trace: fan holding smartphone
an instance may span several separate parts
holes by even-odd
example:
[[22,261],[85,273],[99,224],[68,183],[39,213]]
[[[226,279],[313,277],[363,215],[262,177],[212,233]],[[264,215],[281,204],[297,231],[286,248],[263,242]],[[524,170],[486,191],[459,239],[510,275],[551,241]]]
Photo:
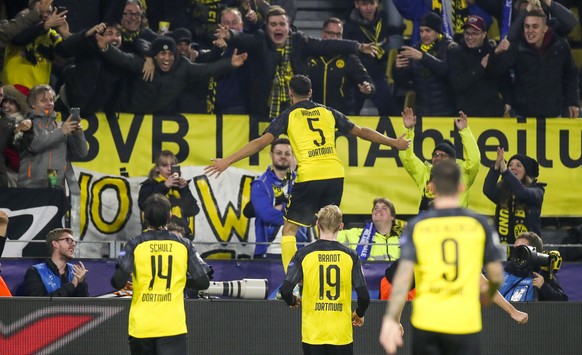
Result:
[[189,185],[189,181],[184,179],[181,173],[181,169],[176,157],[171,151],[163,150],[156,159],[154,167],[151,169],[147,180],[142,183],[139,193],[138,204],[142,211],[146,200],[150,196],[157,193],[164,195],[168,198],[172,206],[172,216],[171,221],[186,229],[186,233],[185,237],[192,239],[193,233],[193,217],[200,212],[198,204],[191,191]]

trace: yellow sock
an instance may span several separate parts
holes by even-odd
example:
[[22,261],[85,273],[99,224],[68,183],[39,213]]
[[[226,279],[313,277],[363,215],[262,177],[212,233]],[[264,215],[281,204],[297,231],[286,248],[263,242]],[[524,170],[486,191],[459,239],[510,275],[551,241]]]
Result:
[[287,267],[297,250],[296,241],[295,236],[282,236],[281,242],[282,254],[282,261],[285,273],[287,272]]

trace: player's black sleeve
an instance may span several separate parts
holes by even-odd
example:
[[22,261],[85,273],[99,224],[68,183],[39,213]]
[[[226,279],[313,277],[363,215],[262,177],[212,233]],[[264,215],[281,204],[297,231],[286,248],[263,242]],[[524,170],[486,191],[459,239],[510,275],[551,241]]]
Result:
[[295,286],[296,285],[292,283],[286,280],[285,280],[282,285],[279,291],[283,300],[287,303],[287,305],[291,306],[295,305],[297,301],[295,296],[292,293]]
[[356,313],[359,317],[363,317],[370,303],[370,297],[369,292],[366,286],[360,286],[355,289],[355,290],[357,294],[357,301],[358,307],[357,305]]

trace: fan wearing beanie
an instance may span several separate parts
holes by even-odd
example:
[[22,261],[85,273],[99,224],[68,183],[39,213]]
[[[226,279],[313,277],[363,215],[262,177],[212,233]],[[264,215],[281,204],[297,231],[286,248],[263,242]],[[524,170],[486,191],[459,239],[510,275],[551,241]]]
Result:
[[459,112],[459,117],[453,119],[460,135],[463,148],[463,159],[457,159],[457,147],[449,140],[445,139],[437,143],[434,148],[430,162],[423,162],[414,152],[414,147],[413,147],[415,134],[414,129],[417,119],[411,108],[406,108],[402,114],[405,133],[405,138],[410,139],[411,145],[408,149],[399,151],[399,156],[405,169],[415,182],[421,194],[421,199],[419,209],[419,213],[429,209],[435,196],[429,186],[432,166],[439,164],[443,160],[454,159],[460,165],[462,174],[462,181],[465,187],[464,191],[461,195],[461,204],[464,208],[468,206],[468,193],[478,173],[480,165],[480,152],[476,140],[468,126],[467,116],[463,112]]
[[483,192],[496,206],[494,221],[502,243],[514,244],[516,237],[525,232],[534,232],[541,237],[541,212],[546,184],[536,181],[539,174],[539,164],[535,159],[523,154],[514,154],[506,164],[504,157],[504,149],[498,146],[496,162],[491,168],[484,182]]
[[146,59],[136,54],[123,52],[113,46],[108,45],[100,35],[96,35],[96,40],[104,58],[111,63],[129,71],[132,78],[131,96],[121,109],[126,112],[141,114],[163,113],[167,114],[176,113],[177,99],[188,84],[196,82],[212,76],[217,77],[243,65],[247,57],[246,53],[238,54],[236,49],[232,56],[212,63],[199,64],[191,62],[179,54],[175,40],[167,36],[161,36],[153,40],[150,47],[150,55],[154,60],[155,71],[151,81],[142,81],[142,68]]
[[447,58],[449,49],[457,45],[453,41],[442,33],[442,18],[434,12],[428,12],[420,19],[420,41],[411,46],[403,46],[397,56],[393,71],[395,81],[399,84],[404,85],[412,81],[416,95],[416,111],[419,116],[430,116],[443,117],[456,115],[452,97],[452,91],[449,83]]

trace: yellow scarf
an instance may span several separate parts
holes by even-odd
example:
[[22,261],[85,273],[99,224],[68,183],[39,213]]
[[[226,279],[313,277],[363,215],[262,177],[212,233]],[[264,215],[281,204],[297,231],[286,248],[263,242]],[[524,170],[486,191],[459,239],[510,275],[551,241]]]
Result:
[[[170,188],[168,192],[167,192],[165,196],[171,201],[170,197],[174,197],[174,199],[180,199],[181,197],[180,192],[179,194],[179,189],[174,188]],[[171,211],[173,216],[175,216],[178,218],[182,218],[182,212],[180,207],[178,206],[172,206]],[[156,180],[154,181],[160,182],[164,182],[168,179],[160,175],[154,179]]]

